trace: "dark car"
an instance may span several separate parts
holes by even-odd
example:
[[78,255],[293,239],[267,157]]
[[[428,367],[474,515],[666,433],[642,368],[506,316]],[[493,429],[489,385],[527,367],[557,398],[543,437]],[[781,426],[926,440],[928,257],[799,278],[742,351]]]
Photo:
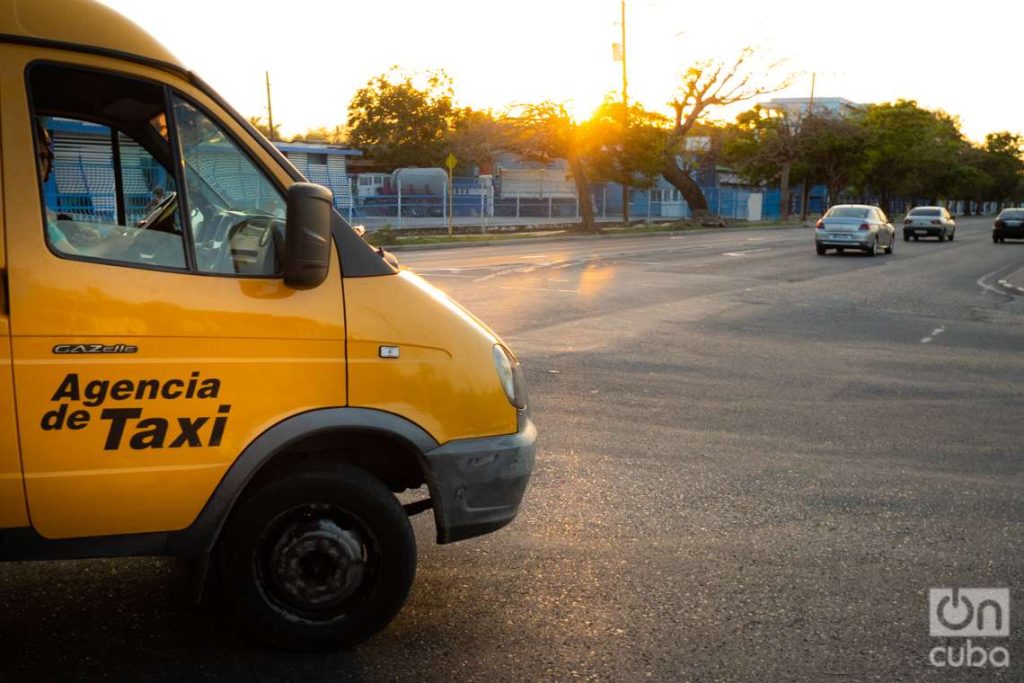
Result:
[[1004,242],[1007,238],[1016,239],[1024,239],[1024,208],[1007,208],[1000,212],[994,222],[992,236],[993,242],[997,243]]
[[956,225],[953,218],[943,206],[923,206],[913,208],[905,217],[903,223],[903,241],[909,241],[912,237],[915,241],[922,237],[935,237],[941,242],[946,240],[954,241]]
[[889,254],[893,254],[895,239],[895,230],[881,209],[875,206],[850,204],[832,206],[815,226],[815,241],[817,253],[823,256],[830,247],[840,253],[847,249],[855,249],[867,252],[871,256],[875,256],[881,249]]

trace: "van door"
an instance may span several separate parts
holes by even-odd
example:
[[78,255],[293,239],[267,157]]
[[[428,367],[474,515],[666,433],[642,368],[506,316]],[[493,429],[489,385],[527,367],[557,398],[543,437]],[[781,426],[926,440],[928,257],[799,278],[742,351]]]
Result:
[[4,110],[2,137],[4,190],[7,198],[12,343],[27,500],[34,528],[45,537],[60,538],[178,530],[191,524],[232,462],[254,438],[281,419],[311,409],[346,404],[343,300],[338,260],[321,287],[301,292],[284,287],[282,274],[284,188],[262,167],[237,127],[225,125],[214,104],[162,72],[123,62],[54,51],[52,59],[74,60],[78,66],[38,61],[39,48],[12,48],[21,58],[3,62],[3,98],[17,100]]
[[[6,253],[4,235],[4,226],[2,169],[0,169],[0,528],[24,527],[28,525],[23,482],[17,437],[10,341],[9,295]],[[0,60],[4,59],[4,49],[0,46]],[[2,112],[2,97],[0,97],[0,112]]]

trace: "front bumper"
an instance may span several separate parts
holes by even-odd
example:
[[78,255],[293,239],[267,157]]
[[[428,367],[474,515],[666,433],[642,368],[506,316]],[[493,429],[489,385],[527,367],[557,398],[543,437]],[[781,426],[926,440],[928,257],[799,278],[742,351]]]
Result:
[[522,411],[519,418],[519,430],[516,434],[452,441],[426,453],[425,457],[429,467],[428,483],[433,501],[438,543],[444,544],[492,532],[510,523],[516,516],[534,464],[537,432],[527,413]]

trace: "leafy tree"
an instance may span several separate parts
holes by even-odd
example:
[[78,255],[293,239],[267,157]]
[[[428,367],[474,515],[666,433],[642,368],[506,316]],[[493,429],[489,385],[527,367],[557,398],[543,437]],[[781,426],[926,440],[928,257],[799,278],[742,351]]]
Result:
[[463,169],[475,164],[483,174],[493,174],[496,164],[501,153],[509,149],[514,134],[507,121],[496,117],[489,110],[475,110],[467,108],[457,112],[453,127],[448,133],[446,140],[449,150],[454,154]]
[[857,118],[868,136],[865,154],[866,166],[863,181],[865,188],[878,194],[882,208],[888,212],[893,197],[938,197],[953,189],[955,175],[949,172],[958,164],[958,156],[964,142],[956,121],[947,115],[922,109],[913,101],[899,100],[894,103],[871,105]]
[[557,159],[564,159],[568,162],[578,196],[581,219],[580,230],[591,233],[597,231],[585,161],[589,148],[586,127],[574,122],[562,104],[547,101],[537,104],[518,105],[506,119],[512,134],[509,140],[510,151],[517,152],[530,159],[547,162]]
[[801,129],[801,146],[803,161],[807,164],[811,179],[826,185],[830,202],[836,202],[845,188],[857,179],[864,169],[864,157],[867,140],[865,131],[855,122],[837,115],[813,114],[803,121]]
[[726,156],[736,165],[740,174],[751,182],[757,184],[777,181],[781,187],[780,209],[783,220],[788,216],[790,179],[794,167],[803,157],[800,117],[786,111],[757,105],[753,109],[738,116],[736,125],[728,132],[725,147]]
[[1000,210],[1005,203],[1019,201],[1021,197],[1021,182],[1024,175],[1024,139],[1021,135],[1008,132],[1000,132],[987,135],[977,167],[992,180],[987,193],[987,198],[998,203]]
[[250,116],[247,121],[252,125],[265,137],[270,140],[281,140],[280,130],[281,124],[279,123],[274,124],[272,132],[266,118],[259,116]]
[[608,98],[598,109],[586,125],[589,152],[588,157],[588,167],[593,177],[639,188],[649,188],[654,186],[662,171],[669,137],[667,127],[668,119],[660,114],[648,111],[638,104],[631,104],[629,114],[629,127],[624,129],[623,102]]
[[383,165],[395,167],[412,166],[440,166],[447,155],[447,136],[458,114],[453,103],[453,87],[451,78],[443,71],[432,71],[425,74],[422,86],[417,86],[413,75],[393,67],[389,72],[371,78],[364,87],[357,91],[349,106],[348,114],[349,142]]
[[337,125],[332,128],[322,127],[312,128],[301,134],[292,137],[291,142],[313,142],[329,144],[345,144],[347,140],[347,132],[343,126]]
[[749,100],[787,87],[793,79],[789,75],[767,83],[762,82],[765,74],[777,71],[779,64],[770,64],[763,68],[755,64],[757,54],[754,48],[746,46],[732,62],[704,60],[689,67],[682,77],[682,83],[674,99],[669,103],[675,114],[675,123],[670,141],[665,154],[662,172],[665,178],[681,192],[696,217],[704,216],[708,210],[707,202],[699,187],[690,174],[691,168],[679,165],[686,160],[680,156],[685,147],[685,138],[710,109]]

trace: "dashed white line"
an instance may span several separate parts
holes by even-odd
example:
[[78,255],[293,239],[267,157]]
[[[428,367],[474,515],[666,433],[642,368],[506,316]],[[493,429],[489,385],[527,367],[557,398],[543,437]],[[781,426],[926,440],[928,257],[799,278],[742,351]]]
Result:
[[979,286],[986,290],[1001,296],[1011,296],[1003,290],[988,284],[988,280],[998,274],[1006,271],[1013,266],[1004,266],[980,277],[976,282]]
[[944,327],[934,329],[931,334],[921,339],[921,344],[928,344],[932,342],[934,338],[941,334],[945,331]]
[[769,247],[765,247],[767,248],[751,249],[742,251],[732,252],[726,252],[722,254],[725,256],[745,256],[749,254],[757,253],[762,252],[769,251],[773,248]]
[[509,286],[501,286],[500,289],[507,290],[539,291],[548,292],[558,292],[562,293],[579,294],[578,290],[558,289],[539,287]]

